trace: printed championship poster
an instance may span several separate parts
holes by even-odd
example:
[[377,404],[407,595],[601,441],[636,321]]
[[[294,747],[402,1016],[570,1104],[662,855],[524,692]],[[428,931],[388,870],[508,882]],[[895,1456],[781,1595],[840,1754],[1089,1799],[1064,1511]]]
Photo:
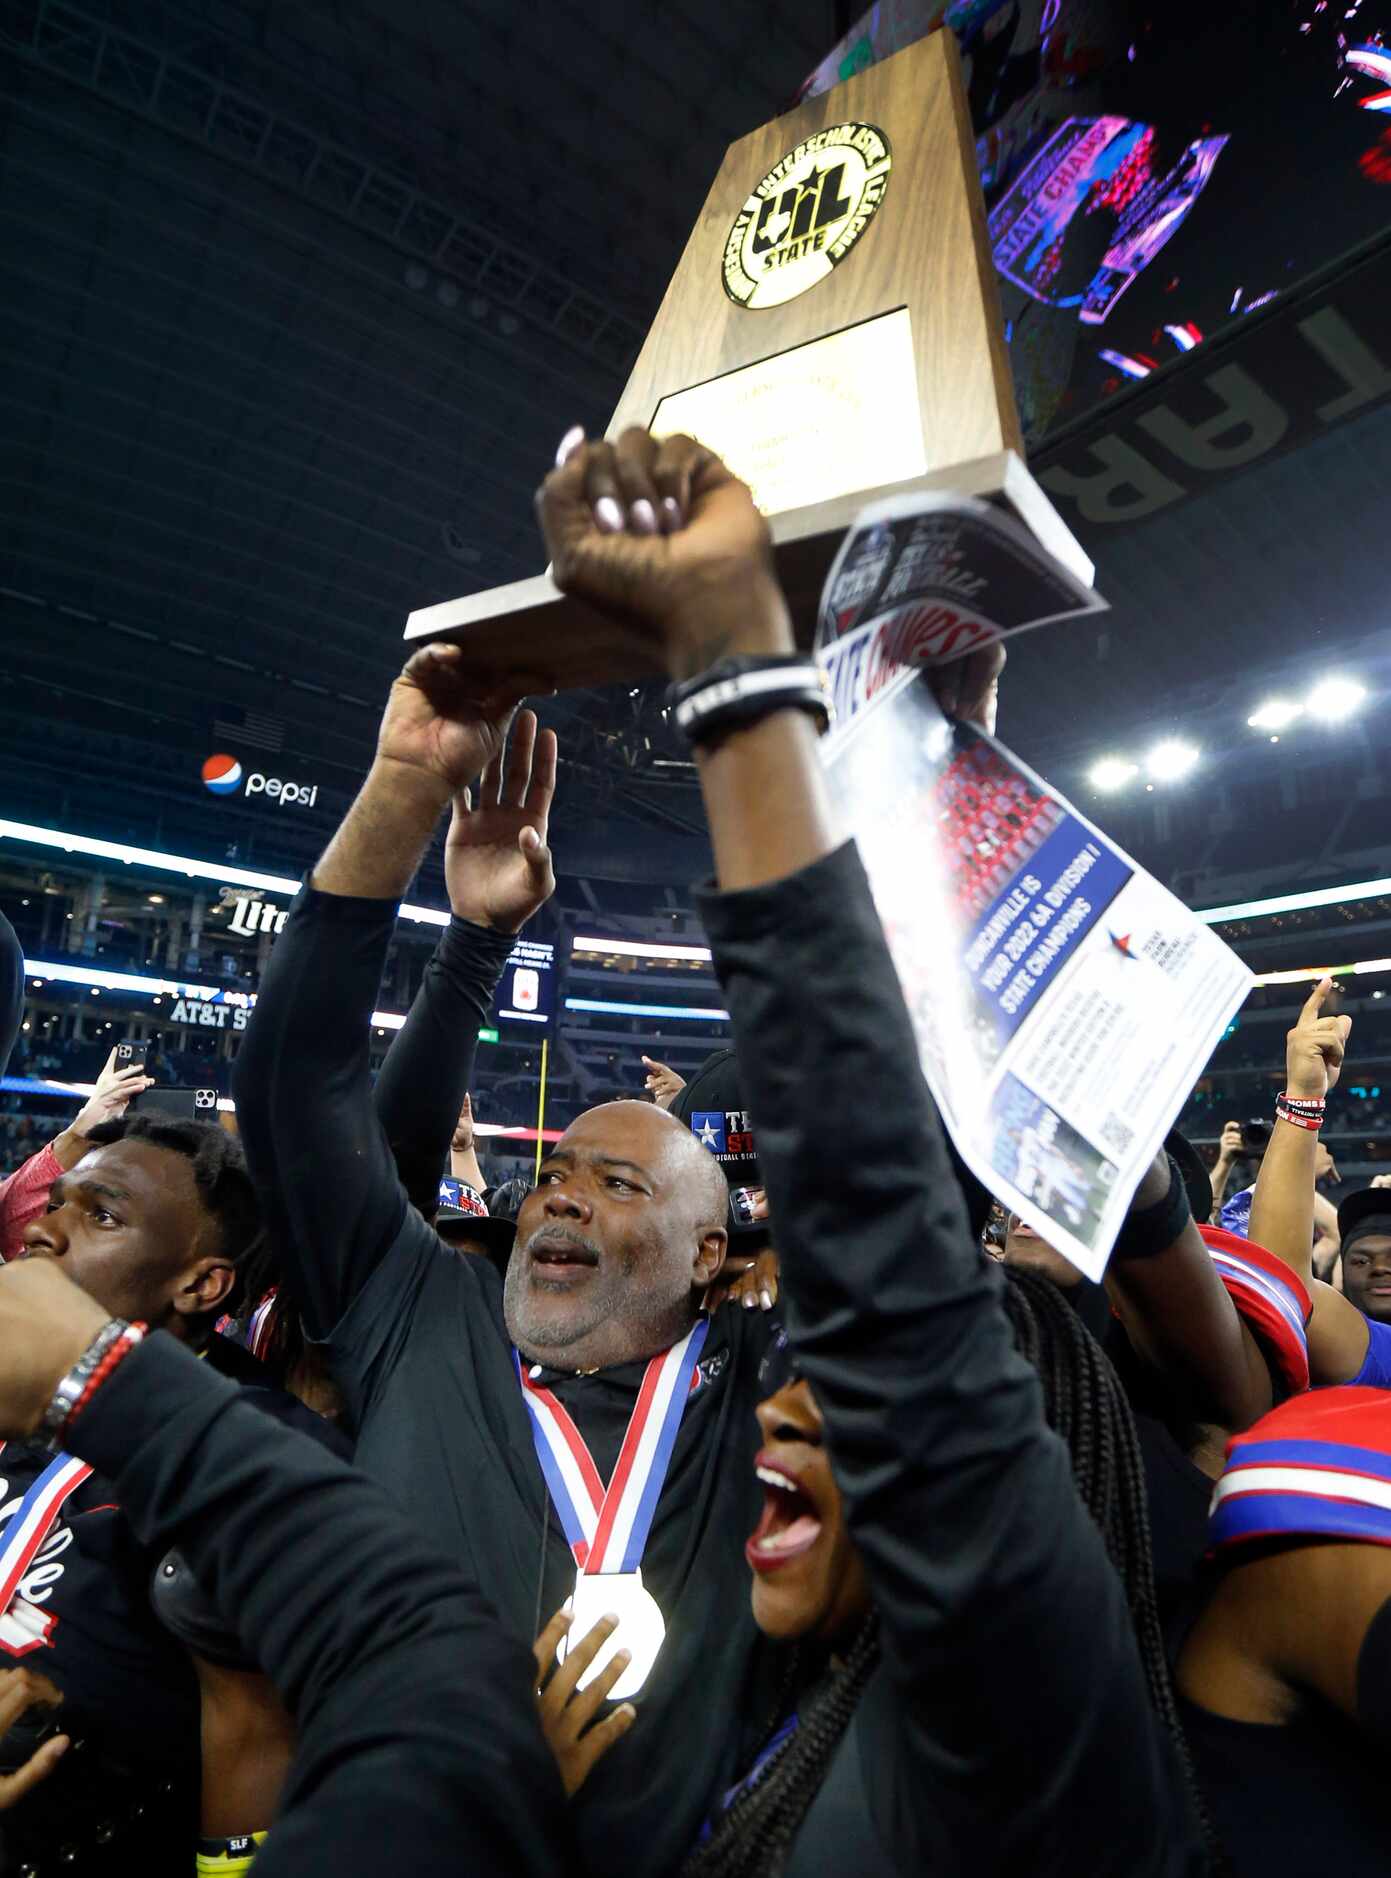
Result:
[[916,1030],[923,1071],[958,1151],[991,1192],[1092,1278],[1100,1279],[1131,1195],[1253,980],[1241,961],[1188,909],[994,738],[941,715],[921,667],[958,654],[954,648],[907,662],[900,616],[891,610],[864,620],[820,652],[837,706],[837,723],[822,745],[833,789],[861,851]]

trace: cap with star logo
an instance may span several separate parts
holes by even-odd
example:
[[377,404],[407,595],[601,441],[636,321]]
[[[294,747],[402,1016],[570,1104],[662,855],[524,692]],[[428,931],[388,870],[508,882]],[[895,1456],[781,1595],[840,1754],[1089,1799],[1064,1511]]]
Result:
[[678,1095],[670,1111],[718,1161],[726,1177],[731,1193],[730,1232],[745,1251],[753,1241],[768,1239],[767,1221],[753,1218],[749,1190],[762,1189],[763,1181],[757,1158],[755,1134],[751,1118],[743,1102],[737,1063],[733,1050],[725,1048],[712,1053]]
[[760,1186],[762,1182],[757,1159],[754,1130],[741,1093],[737,1063],[732,1049],[722,1049],[711,1054],[679,1093],[670,1110],[719,1161],[731,1188]]

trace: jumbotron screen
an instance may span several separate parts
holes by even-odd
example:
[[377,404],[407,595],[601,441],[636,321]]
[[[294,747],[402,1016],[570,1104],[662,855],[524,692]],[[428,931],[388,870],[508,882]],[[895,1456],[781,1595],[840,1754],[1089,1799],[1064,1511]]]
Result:
[[1391,201],[1391,0],[1277,0],[1225,6],[1216,0],[888,0],[871,8],[805,82],[801,96],[815,95],[945,23],[961,45],[1021,419],[1031,448],[1108,396],[1263,305],[1273,296],[1386,228]]

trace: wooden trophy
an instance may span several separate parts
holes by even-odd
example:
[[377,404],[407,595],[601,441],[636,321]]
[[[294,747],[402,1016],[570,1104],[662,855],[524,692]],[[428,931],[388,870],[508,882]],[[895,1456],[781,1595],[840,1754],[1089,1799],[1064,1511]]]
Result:
[[[1012,510],[1050,554],[1089,587],[1093,566],[1025,468],[956,41],[941,29],[731,145],[608,428],[610,438],[633,425],[698,436],[748,482],[771,525],[778,567],[803,642],[810,645],[822,582],[847,527],[868,500],[927,488],[996,500]],[[546,574],[416,611],[407,619],[407,640],[457,639],[483,668],[513,669],[524,645],[527,669],[563,688],[654,676],[659,668],[640,637],[560,593]]]

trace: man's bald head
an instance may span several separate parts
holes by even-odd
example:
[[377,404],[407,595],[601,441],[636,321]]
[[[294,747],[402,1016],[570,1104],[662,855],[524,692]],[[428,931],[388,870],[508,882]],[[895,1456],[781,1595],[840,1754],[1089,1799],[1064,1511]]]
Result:
[[701,1293],[723,1261],[728,1202],[726,1183],[718,1165],[684,1126],[648,1102],[618,1101],[589,1110],[577,1119],[542,1163],[540,1182],[519,1213],[516,1248],[508,1270],[504,1304],[509,1333],[526,1355],[556,1367],[605,1367],[649,1355],[677,1340],[694,1320]]

